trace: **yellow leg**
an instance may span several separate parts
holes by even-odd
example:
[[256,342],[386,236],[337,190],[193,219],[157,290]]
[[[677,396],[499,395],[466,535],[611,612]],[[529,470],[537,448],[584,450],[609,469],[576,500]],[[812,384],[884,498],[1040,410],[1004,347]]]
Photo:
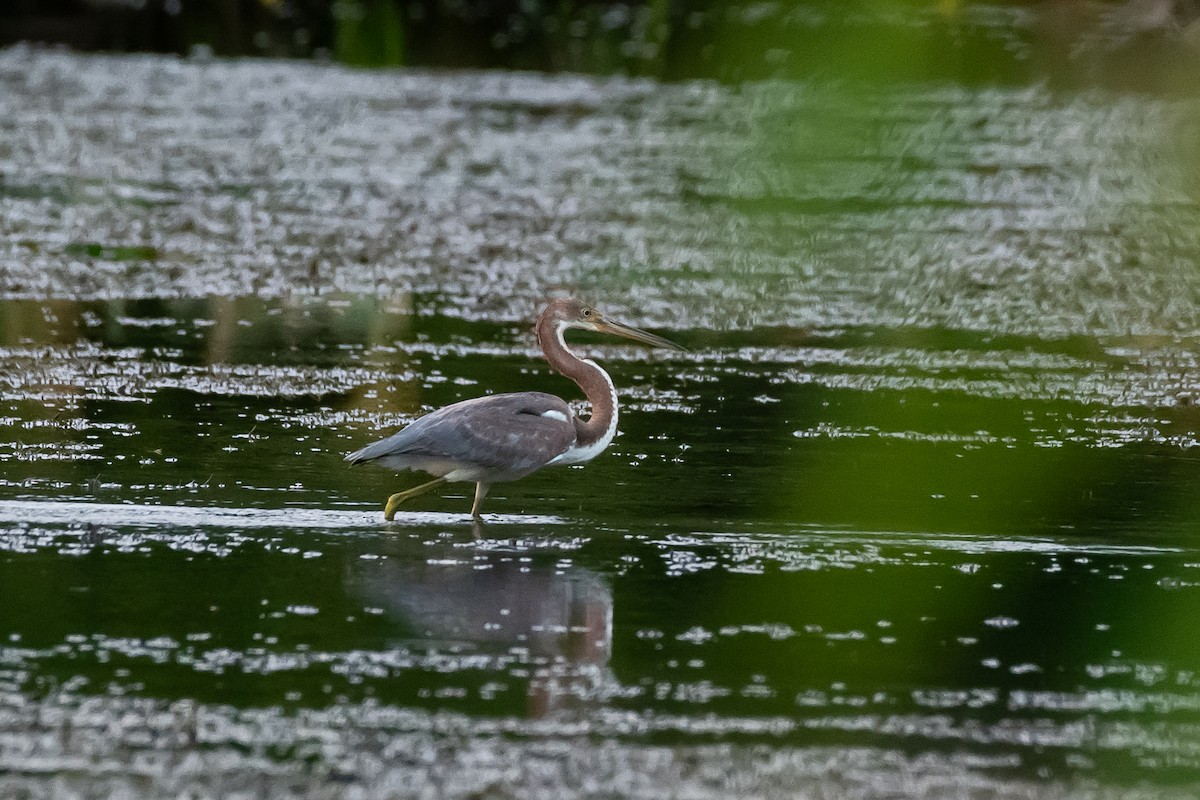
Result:
[[480,512],[481,505],[488,492],[490,485],[482,482],[478,482],[471,514],[474,519],[482,519]]
[[408,490],[391,495],[388,499],[385,506],[385,520],[393,520],[397,509],[401,504],[412,498],[427,492],[447,480],[443,477],[439,477],[431,481]]

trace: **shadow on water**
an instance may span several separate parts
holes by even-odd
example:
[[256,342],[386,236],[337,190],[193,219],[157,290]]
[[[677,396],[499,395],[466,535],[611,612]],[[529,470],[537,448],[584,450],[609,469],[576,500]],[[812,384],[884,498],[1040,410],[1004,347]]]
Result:
[[[464,557],[461,549],[444,555],[432,553],[426,542],[411,543],[406,555],[403,539],[380,551],[381,558],[362,563],[347,579],[349,591],[410,628],[419,644],[446,653],[447,669],[460,653],[464,662],[476,661],[485,654],[498,653],[514,662],[508,680],[527,684],[527,716],[538,719],[594,700],[598,686],[611,680],[606,674],[611,651],[612,592],[604,578],[587,570],[535,564],[534,551],[516,546],[507,554],[493,546],[479,554]],[[447,687],[427,687],[418,694],[423,697],[453,698]],[[498,690],[513,692],[512,686],[501,684],[479,689],[481,697]],[[482,676],[494,684],[494,675]]]

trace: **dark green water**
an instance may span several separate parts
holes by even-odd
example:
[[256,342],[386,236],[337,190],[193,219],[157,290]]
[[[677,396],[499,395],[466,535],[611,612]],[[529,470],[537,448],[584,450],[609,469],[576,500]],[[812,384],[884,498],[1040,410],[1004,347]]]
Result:
[[[363,73],[310,65],[91,58],[13,50],[0,58],[0,796],[51,797],[85,789],[107,796],[340,796],[558,796],[1193,797],[1200,763],[1200,503],[1196,502],[1200,280],[1192,101],[1186,97],[917,83],[881,90],[817,82],[740,87],[492,73]],[[487,392],[532,389],[578,396],[532,349],[534,302],[554,285],[575,286],[608,312],[681,341],[691,352],[671,355],[584,336],[578,344],[612,373],[622,398],[621,436],[593,463],[493,488],[478,538],[467,519],[470,486],[415,500],[392,525],[381,520],[384,497],[421,479],[344,465],[342,456],[434,407]]]

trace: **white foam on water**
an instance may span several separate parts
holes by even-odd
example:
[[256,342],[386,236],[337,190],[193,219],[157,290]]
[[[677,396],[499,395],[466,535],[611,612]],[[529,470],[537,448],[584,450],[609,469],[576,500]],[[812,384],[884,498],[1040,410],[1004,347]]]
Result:
[[[363,528],[433,526],[470,526],[469,515],[428,512],[399,513],[394,521],[384,521],[381,512],[311,508],[273,509],[46,501],[0,500],[0,523],[73,524],[91,524],[107,526],[163,526],[229,528],[233,529],[262,528],[348,529]],[[488,525],[538,525],[561,524],[566,520],[553,516],[497,514],[485,517]]]

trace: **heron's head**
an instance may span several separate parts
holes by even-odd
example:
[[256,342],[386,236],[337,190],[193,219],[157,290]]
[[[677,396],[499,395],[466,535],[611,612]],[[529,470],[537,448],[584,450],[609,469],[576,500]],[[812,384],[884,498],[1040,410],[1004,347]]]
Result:
[[574,298],[557,298],[552,300],[542,314],[542,320],[550,323],[551,328],[559,334],[570,328],[589,330],[619,336],[641,342],[651,346],[683,351],[685,348],[667,339],[612,319],[593,307]]

